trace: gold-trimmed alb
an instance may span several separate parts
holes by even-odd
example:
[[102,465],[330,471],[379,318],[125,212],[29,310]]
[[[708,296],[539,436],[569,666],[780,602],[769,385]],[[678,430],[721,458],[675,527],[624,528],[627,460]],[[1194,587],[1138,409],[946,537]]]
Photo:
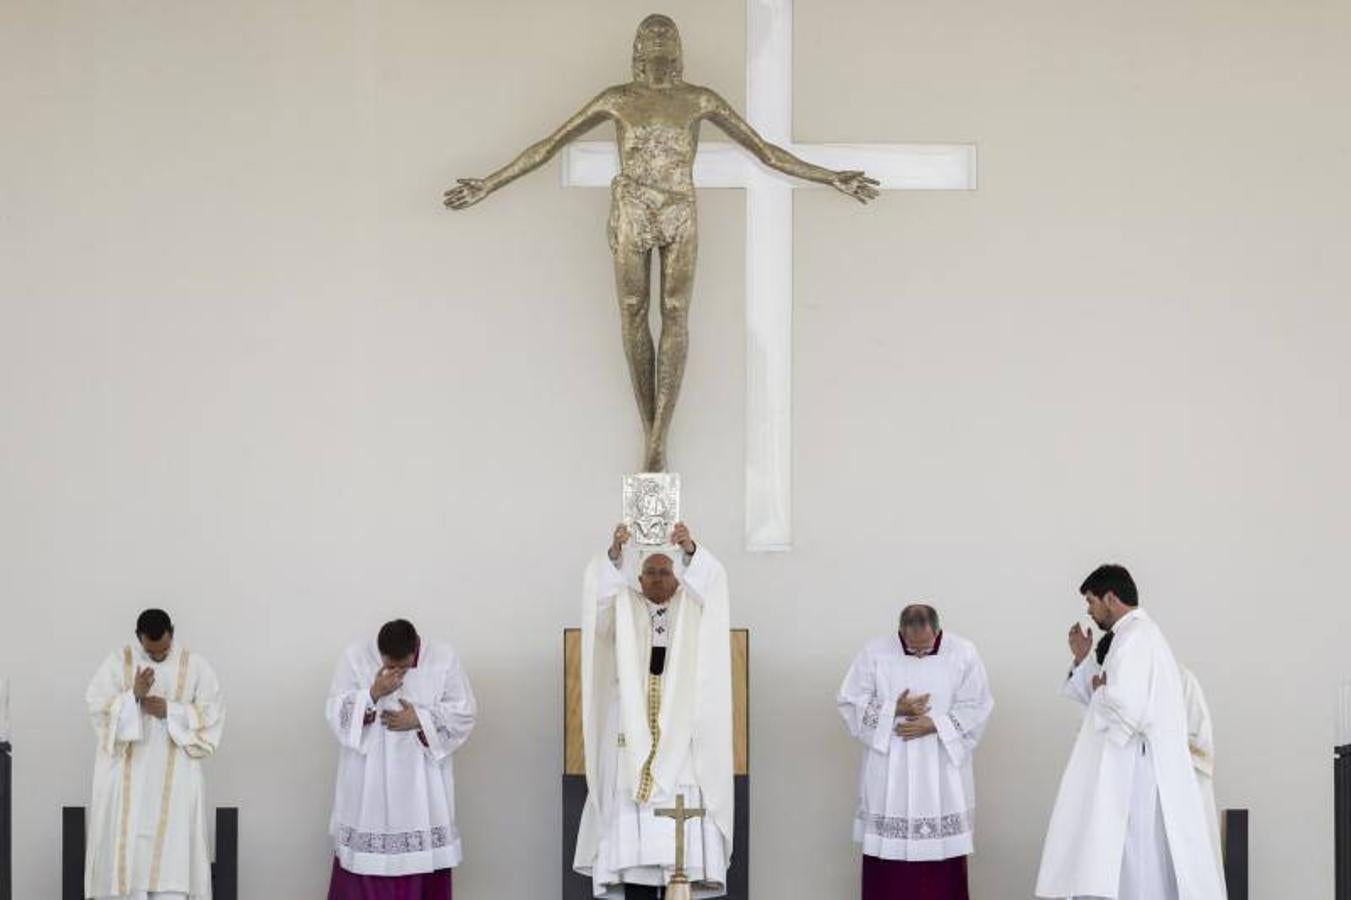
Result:
[[[147,891],[154,892],[158,890],[164,843],[170,809],[174,774],[178,753],[178,749],[169,737],[159,816],[154,839],[151,868]],[[184,648],[179,655],[176,688],[173,702],[181,705],[186,683],[190,652]],[[167,723],[168,711],[166,710],[165,728],[167,732]]]
[[[122,806],[116,850],[118,893],[124,895],[128,893],[127,885],[128,877],[127,851],[131,798],[130,793],[131,767],[134,743],[128,742],[125,749],[122,762]],[[134,689],[133,663],[132,648],[124,645],[123,662],[124,683],[127,689]]]

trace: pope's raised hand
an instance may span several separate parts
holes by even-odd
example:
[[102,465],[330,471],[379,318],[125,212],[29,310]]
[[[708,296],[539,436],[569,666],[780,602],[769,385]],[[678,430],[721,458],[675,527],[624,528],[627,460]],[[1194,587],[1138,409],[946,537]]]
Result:
[[832,187],[864,204],[878,196],[880,181],[867,177],[862,170],[845,170],[834,173],[830,183]]
[[462,178],[457,180],[457,186],[446,190],[443,195],[443,204],[448,208],[460,210],[480,202],[488,193],[484,180],[475,178]]
[[631,534],[626,524],[620,523],[615,528],[612,537],[612,542],[608,551],[609,557],[613,560],[617,560],[621,553],[624,545],[630,540]]
[[682,522],[677,522],[674,526],[671,537],[672,542],[679,546],[688,554],[694,553],[696,549],[696,544],[692,539],[688,527]]

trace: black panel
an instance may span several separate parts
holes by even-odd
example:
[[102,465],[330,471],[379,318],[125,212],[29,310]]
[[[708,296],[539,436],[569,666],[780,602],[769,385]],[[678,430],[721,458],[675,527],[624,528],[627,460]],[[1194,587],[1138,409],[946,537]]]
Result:
[[[565,900],[592,900],[593,894],[591,880],[574,872],[572,866],[575,853],[578,828],[587,793],[585,775],[563,775],[562,780],[562,868],[561,897]],[[732,861],[728,874],[728,900],[749,900],[749,776],[734,775],[735,809]]]
[[215,860],[212,865],[213,900],[238,900],[238,854],[239,832],[239,810],[235,808],[217,808],[216,813],[216,845]]
[[1224,810],[1224,869],[1229,900],[1248,900],[1249,894],[1249,812],[1245,809]]
[[578,829],[587,792],[585,775],[563,775],[562,787],[562,886],[561,897],[565,900],[593,900],[590,880],[574,872],[572,866],[575,854]]
[[1335,830],[1335,894],[1336,900],[1351,900],[1351,745],[1342,745],[1335,749],[1334,800]]
[[733,854],[728,874],[728,897],[734,900],[746,900],[750,897],[749,886],[749,776],[734,776],[735,801]]
[[85,823],[85,809],[81,807],[62,807],[62,900],[83,900],[84,896],[83,874],[84,870],[86,834]]
[[12,856],[12,768],[11,745],[6,742],[0,742],[0,900],[12,900],[13,880]]

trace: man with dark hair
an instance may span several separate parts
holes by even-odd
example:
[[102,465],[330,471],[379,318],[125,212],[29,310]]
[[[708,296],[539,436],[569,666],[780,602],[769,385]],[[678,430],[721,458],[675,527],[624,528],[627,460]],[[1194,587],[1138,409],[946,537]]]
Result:
[[868,643],[854,659],[837,696],[837,706],[851,734],[865,746],[853,837],[862,847],[862,899],[870,900],[968,900],[966,857],[973,852],[974,804],[972,757],[994,706],[985,670],[973,643],[942,628],[937,609],[927,604],[910,604],[901,613],[897,631]]
[[206,660],[175,643],[173,622],[162,609],[147,609],[136,618],[135,640],[108,656],[89,686],[85,699],[98,741],[86,848],[85,897],[127,900],[195,900],[210,897],[211,881],[201,761],[214,753],[223,730],[224,708],[216,676]]
[[403,660],[415,654],[418,643],[418,634],[412,623],[402,618],[388,622],[382,626],[377,637],[377,646],[383,658],[391,660]]
[[1103,565],[1085,578],[1080,591],[1092,621],[1106,632],[1091,660],[1092,632],[1075,623],[1068,637],[1075,662],[1064,691],[1086,703],[1087,712],[1062,780],[1048,830],[1035,895],[1045,898],[1114,898],[1118,900],[1224,900],[1225,890],[1189,745],[1189,705],[1184,689],[1184,675],[1158,625],[1140,608],[1136,586],[1128,571],[1119,565]]
[[452,753],[467,740],[476,719],[476,701],[457,654],[449,645],[423,639],[410,621],[398,619],[383,624],[375,640],[349,646],[339,661],[327,703],[326,717],[341,747],[330,831],[336,846],[328,900],[450,900],[452,888],[451,869],[462,861],[461,842],[455,819]]
[[1079,590],[1081,595],[1086,596],[1090,595],[1102,598],[1113,595],[1127,607],[1138,607],[1138,592],[1135,582],[1127,569],[1119,564],[1104,564],[1095,569],[1082,583]]
[[167,634],[171,639],[174,631],[172,621],[166,612],[160,609],[152,608],[144,611],[138,616],[136,626],[136,635],[140,638],[144,638],[153,641],[159,641]]

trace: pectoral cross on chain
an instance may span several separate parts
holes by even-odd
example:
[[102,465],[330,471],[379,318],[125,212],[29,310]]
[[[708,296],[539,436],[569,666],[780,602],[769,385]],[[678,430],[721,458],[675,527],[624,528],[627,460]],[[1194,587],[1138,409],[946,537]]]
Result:
[[683,794],[677,795],[674,808],[654,810],[654,815],[674,819],[676,824],[675,841],[675,874],[672,879],[673,883],[678,878],[683,880],[684,872],[684,825],[687,820],[704,816],[707,811],[703,808],[686,808]]

